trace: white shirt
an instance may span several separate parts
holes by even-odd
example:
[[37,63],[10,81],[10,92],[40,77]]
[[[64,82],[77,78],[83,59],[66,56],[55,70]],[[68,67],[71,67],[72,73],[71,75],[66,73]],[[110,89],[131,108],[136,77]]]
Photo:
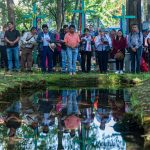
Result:
[[145,40],[145,46],[148,46],[147,39],[150,39],[150,33],[149,33]]
[[49,44],[50,43],[46,40],[50,40],[50,37],[48,33],[47,33],[45,34],[44,35],[43,42],[43,46],[48,46]]

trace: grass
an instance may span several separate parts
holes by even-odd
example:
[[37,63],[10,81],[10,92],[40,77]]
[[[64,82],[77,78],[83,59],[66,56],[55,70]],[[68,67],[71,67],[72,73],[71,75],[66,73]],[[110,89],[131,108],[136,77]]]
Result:
[[43,85],[63,87],[89,87],[89,86],[93,87],[101,86],[110,87],[114,87],[123,86],[121,85],[127,86],[135,84],[140,83],[150,78],[150,74],[131,74],[117,75],[112,73],[108,74],[90,73],[88,74],[82,73],[72,76],[71,76],[67,74],[53,73],[55,74],[43,74],[39,72],[31,73],[13,73],[12,75],[6,74],[4,73],[6,72],[1,71],[0,74],[0,93],[2,93],[6,91],[8,89],[12,89],[16,87],[20,87],[21,88],[26,86],[26,88],[30,88],[30,84],[34,84],[36,88],[36,84],[39,85],[39,83],[43,83]]

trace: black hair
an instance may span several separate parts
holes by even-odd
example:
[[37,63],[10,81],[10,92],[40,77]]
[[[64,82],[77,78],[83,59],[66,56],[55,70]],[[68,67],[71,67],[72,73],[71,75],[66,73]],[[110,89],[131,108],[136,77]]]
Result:
[[21,32],[22,36],[26,31],[24,30],[22,30]]
[[110,30],[116,32],[116,30],[114,29]]
[[89,30],[90,29],[86,28],[84,30],[84,34],[87,30],[89,33]]
[[8,20],[7,25],[11,24],[13,25],[15,24],[11,21],[9,21]]
[[14,118],[9,119],[6,123],[6,127],[8,128],[12,128],[16,129],[20,127],[21,125],[21,121],[18,121]]
[[[118,30],[118,32],[122,32],[122,38],[124,38],[123,33],[123,31],[122,30]],[[116,39],[117,40],[119,40],[119,36],[117,34]]]
[[75,30],[75,25],[71,25],[70,24],[69,29],[74,28]]
[[67,25],[63,25],[63,29],[67,28],[69,26]]
[[31,31],[36,30],[36,27],[33,27],[29,30]]
[[137,26],[139,25],[135,23],[130,26]]
[[48,28],[48,25],[47,24],[43,24],[42,27],[43,28],[41,29]]
[[43,133],[47,134],[49,131],[48,125],[44,125],[43,128]]

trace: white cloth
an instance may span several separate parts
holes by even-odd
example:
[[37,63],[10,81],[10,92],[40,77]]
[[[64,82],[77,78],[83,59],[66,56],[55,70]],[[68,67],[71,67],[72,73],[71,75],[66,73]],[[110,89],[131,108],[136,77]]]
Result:
[[43,46],[48,46],[49,44],[48,40],[50,40],[50,37],[48,33],[46,34],[44,34],[43,42]]

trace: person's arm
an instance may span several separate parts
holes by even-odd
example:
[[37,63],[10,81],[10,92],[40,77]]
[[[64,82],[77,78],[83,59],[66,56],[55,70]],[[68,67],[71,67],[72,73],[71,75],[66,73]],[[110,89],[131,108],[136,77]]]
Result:
[[96,48],[101,44],[99,36],[96,36],[95,43]]
[[140,39],[139,40],[138,44],[135,48],[137,49],[143,45],[143,35],[140,31],[140,35],[138,35]]
[[20,34],[18,30],[17,32],[17,37],[15,41],[13,41],[13,45],[14,44],[18,43],[20,38]]
[[27,33],[24,33],[24,34],[21,39],[21,41],[23,44],[27,43],[26,39],[27,37]]
[[106,34],[110,48],[112,48],[112,41],[110,37],[111,36],[107,36]]
[[69,47],[68,42],[68,35],[66,34],[64,38],[65,45],[68,47]]
[[36,43],[42,43],[43,42],[42,37],[42,33],[39,33],[36,41],[38,42]]
[[133,48],[132,44],[131,43],[131,34],[129,34],[128,39],[128,46],[129,48]]
[[13,44],[13,42],[8,40],[8,34],[7,36],[8,33],[6,31],[4,38],[7,43],[12,44]]

